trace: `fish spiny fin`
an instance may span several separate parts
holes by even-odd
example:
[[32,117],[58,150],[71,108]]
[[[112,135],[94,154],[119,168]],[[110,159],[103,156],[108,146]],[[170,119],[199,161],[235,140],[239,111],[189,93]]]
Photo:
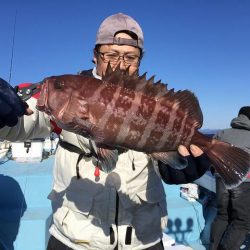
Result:
[[146,73],[140,76],[138,76],[135,74],[129,75],[129,67],[124,70],[121,70],[120,65],[120,63],[113,71],[110,65],[109,64],[104,75],[103,73],[102,79],[108,83],[118,85],[131,90],[135,90],[153,98],[159,98],[167,93],[167,90],[166,85],[159,81],[156,84],[154,81],[155,76],[150,77],[147,81],[146,77]]
[[112,76],[113,71],[110,63],[108,63],[105,73],[102,73],[102,79],[104,80],[108,80],[106,79],[105,78],[110,76],[111,74]]
[[164,95],[164,93],[167,93],[167,84],[163,84],[160,80],[154,84],[155,88],[159,89],[158,90],[158,93],[160,93],[155,96],[156,98],[157,99]]
[[142,76],[138,77],[138,81],[136,78],[135,82],[136,86],[136,90],[139,91],[147,96],[157,99],[158,99],[163,96],[167,93],[167,85],[162,83],[163,82],[159,81],[156,84],[154,81],[155,76],[150,77],[147,81],[146,78],[146,74],[145,72]]
[[118,85],[122,85],[123,76],[123,72],[118,70],[112,70],[110,63],[109,62],[105,73],[105,74],[102,75],[102,80],[108,82],[108,83]]
[[116,84],[131,90],[135,90],[142,93],[147,96],[154,98],[159,101],[166,106],[172,107],[177,105],[181,107],[179,112],[183,112],[190,118],[194,120],[196,128],[200,128],[203,122],[203,118],[198,101],[194,94],[187,90],[174,92],[174,89],[167,90],[167,84],[163,84],[160,80],[156,84],[154,81],[155,76],[150,77],[147,81],[146,77],[146,73],[140,76],[134,75],[136,74],[129,75],[129,67],[125,70],[121,70],[119,63],[118,65],[113,71],[110,65],[108,65],[107,69],[104,76],[103,75],[103,80],[109,83]]
[[138,78],[134,75],[129,76],[129,68],[128,66],[125,70],[121,70],[120,67],[120,62],[117,67],[113,70],[112,69],[109,63],[105,73],[104,75],[103,73],[102,80],[106,82],[106,84],[112,84],[123,87],[128,89],[135,90],[136,86],[135,87],[135,82],[134,78]]
[[146,77],[147,73],[146,72],[141,76],[139,76],[136,84],[136,88],[137,90],[141,90],[141,89],[145,88],[147,81],[146,82]]
[[147,85],[151,86],[150,85],[152,86],[154,83],[154,81],[155,75],[151,76],[147,81]]

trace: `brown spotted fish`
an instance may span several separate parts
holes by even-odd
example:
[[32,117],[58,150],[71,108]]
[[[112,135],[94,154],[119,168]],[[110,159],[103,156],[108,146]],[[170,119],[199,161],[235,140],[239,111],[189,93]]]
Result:
[[195,144],[205,151],[216,171],[220,174],[229,189],[240,184],[247,174],[250,167],[250,155],[241,149],[229,144],[207,137],[197,130],[202,127],[203,118],[199,103],[194,94],[187,90],[174,92],[174,89],[168,89],[166,85],[160,82],[154,83],[154,76],[147,81],[146,74],[139,76],[129,76],[128,71],[121,71],[118,66],[113,72],[109,66],[102,80],[79,75],[69,75],[53,76],[45,79],[42,84],[40,97],[37,104],[37,109],[50,115],[61,128],[81,135],[90,139],[95,142],[98,161],[101,162],[102,168],[108,172],[114,168],[118,157],[118,151],[130,149],[146,153],[154,159],[158,160],[175,168],[182,168],[186,166],[186,162],[177,154],[178,145],[186,145]]

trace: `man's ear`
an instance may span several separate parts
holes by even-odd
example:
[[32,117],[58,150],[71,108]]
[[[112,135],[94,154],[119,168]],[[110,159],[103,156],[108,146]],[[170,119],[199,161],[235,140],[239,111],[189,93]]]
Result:
[[94,54],[92,61],[94,64],[97,64],[97,58]]
[[96,51],[94,49],[93,53],[94,51],[93,56],[92,62],[96,65],[97,65],[97,56],[98,56]]

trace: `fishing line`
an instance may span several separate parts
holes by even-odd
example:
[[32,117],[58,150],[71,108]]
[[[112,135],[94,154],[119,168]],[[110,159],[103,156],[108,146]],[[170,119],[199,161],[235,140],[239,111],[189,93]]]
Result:
[[[9,77],[8,82],[10,83],[11,81],[13,65],[14,53],[15,43],[16,31],[17,15],[17,11],[16,9],[14,21],[13,33],[12,40],[11,57],[10,64]],[[27,174],[28,170],[26,170],[25,173],[26,177],[25,179],[25,183],[23,189],[23,197],[21,203],[19,218],[19,223],[21,223],[21,218],[23,215],[25,211],[24,212],[25,196],[27,184]],[[17,244],[18,246],[18,241]]]
[[[10,65],[9,78],[9,83],[11,82],[12,72],[13,67],[14,51],[15,45],[16,31],[17,17],[17,13],[18,11],[16,9],[14,21],[13,33],[12,40],[11,57]],[[25,201],[25,197],[27,186],[28,179],[27,174],[32,170],[30,169],[28,167],[24,173],[26,177],[23,189],[23,198],[21,202],[21,205],[19,218],[20,224],[21,222],[21,218],[23,215],[25,211],[24,209]],[[33,125],[31,137],[32,138],[31,141],[34,139],[35,129],[35,122]],[[25,208],[28,209],[28,208],[29,207]]]
[[[17,9],[15,13],[15,14],[13,30],[12,42],[11,55],[10,65],[9,76],[9,80],[8,78],[9,84],[11,81],[12,74],[14,55],[15,42],[16,34],[17,14]],[[28,167],[25,172],[25,177],[26,175],[25,182],[23,188],[23,197],[21,203],[19,218],[19,223],[21,223],[21,219],[25,212],[28,208],[28,205],[26,209],[25,208],[25,204],[26,204],[25,200],[25,196],[27,187],[28,177],[27,175],[32,169]],[[35,133],[35,123],[33,124],[32,133],[32,138],[31,140],[35,139],[33,138]],[[17,243],[16,247],[18,244],[18,242],[15,243]]]
[[15,43],[16,27],[17,13],[17,9],[15,13],[14,25],[13,30],[12,44],[11,55],[10,68],[9,77],[9,81],[8,81],[10,84],[12,73],[13,64],[14,52]]

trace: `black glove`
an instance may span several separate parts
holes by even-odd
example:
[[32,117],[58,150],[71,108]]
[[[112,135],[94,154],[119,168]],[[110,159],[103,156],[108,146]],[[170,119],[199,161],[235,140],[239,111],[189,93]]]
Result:
[[161,162],[158,162],[159,170],[159,171],[164,182],[168,184],[183,184],[192,182],[197,179],[201,177],[211,166],[211,164],[205,153],[197,157],[194,157],[190,155],[185,157],[188,163],[187,167],[181,170],[172,168],[167,165]]
[[0,78],[0,128],[7,126],[11,127],[16,125],[18,121],[18,117],[20,117],[24,115],[26,111],[28,105],[24,102],[22,100],[17,94],[15,90],[9,83],[4,80]]

